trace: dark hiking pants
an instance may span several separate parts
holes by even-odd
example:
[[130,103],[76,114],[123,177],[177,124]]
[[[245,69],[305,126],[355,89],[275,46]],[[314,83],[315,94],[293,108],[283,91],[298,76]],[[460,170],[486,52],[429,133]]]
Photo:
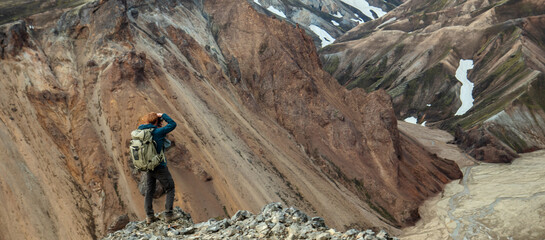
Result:
[[145,208],[147,216],[154,215],[153,204],[153,196],[155,192],[156,188],[156,180],[159,180],[164,189],[166,194],[165,209],[165,214],[172,214],[174,198],[175,191],[174,190],[174,182],[172,177],[167,167],[158,167],[152,171],[148,171],[147,182],[148,187],[146,192],[145,201]]

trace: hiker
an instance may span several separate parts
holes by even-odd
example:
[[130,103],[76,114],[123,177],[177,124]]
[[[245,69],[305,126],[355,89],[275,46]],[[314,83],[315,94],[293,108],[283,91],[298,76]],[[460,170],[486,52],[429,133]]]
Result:
[[[168,223],[176,219],[173,213],[173,205],[175,190],[174,182],[167,166],[166,158],[164,155],[165,142],[170,142],[165,138],[167,134],[176,128],[176,122],[171,119],[166,113],[156,113],[152,112],[142,116],[139,120],[139,125],[138,129],[142,130],[152,128],[152,138],[156,145],[156,150],[158,154],[163,154],[163,160],[152,170],[147,170],[147,189],[145,195],[145,199],[146,223],[149,224],[159,219],[154,215],[153,204],[153,198],[156,188],[156,180],[160,180],[159,181],[165,190],[166,196],[164,220]],[[167,122],[167,126],[161,127],[163,119]]]

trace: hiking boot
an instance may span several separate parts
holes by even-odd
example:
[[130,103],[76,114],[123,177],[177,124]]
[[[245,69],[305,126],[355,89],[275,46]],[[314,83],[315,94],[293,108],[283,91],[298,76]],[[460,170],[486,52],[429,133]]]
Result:
[[151,216],[147,216],[146,219],[146,224],[148,224],[148,225],[160,219],[158,219],[158,218],[153,215],[149,215]]
[[173,222],[174,221],[180,218],[181,218],[181,216],[177,214],[169,213],[171,214],[166,213],[164,216],[164,221],[167,223]]

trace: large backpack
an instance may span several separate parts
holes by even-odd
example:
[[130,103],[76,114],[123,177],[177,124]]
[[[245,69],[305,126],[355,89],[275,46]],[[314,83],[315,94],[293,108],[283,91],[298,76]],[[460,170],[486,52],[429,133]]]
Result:
[[156,144],[152,138],[152,134],[153,128],[149,128],[147,129],[137,129],[131,132],[132,139],[130,143],[130,153],[134,166],[138,169],[143,171],[147,171],[152,170],[162,162],[165,160],[164,154],[163,150],[158,154],[156,150]]

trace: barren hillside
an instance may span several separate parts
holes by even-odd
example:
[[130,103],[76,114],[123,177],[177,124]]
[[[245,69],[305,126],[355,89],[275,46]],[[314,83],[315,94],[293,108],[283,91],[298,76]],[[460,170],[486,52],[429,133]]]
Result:
[[[176,183],[176,205],[190,213],[196,221],[231,215],[240,209],[256,212],[268,202],[281,202],[324,217],[328,225],[340,229],[359,226],[392,229],[411,224],[418,219],[417,207],[425,199],[441,191],[445,183],[462,176],[456,164],[432,155],[398,131],[390,96],[383,91],[367,94],[362,90],[347,91],[322,69],[313,41],[303,30],[278,19],[258,13],[245,1],[208,1],[203,5],[197,1],[173,1],[103,0],[89,3],[57,15],[57,11],[40,14],[0,26],[0,136],[0,172],[0,230],[2,239],[91,239],[104,236],[109,225],[126,213],[131,220],[143,219],[143,198],[138,189],[141,174],[133,170],[129,162],[127,147],[130,136],[139,116],[151,111],[168,113],[179,125],[169,137],[175,144],[167,153],[168,163]],[[157,201],[156,210],[161,210],[162,201]]]

